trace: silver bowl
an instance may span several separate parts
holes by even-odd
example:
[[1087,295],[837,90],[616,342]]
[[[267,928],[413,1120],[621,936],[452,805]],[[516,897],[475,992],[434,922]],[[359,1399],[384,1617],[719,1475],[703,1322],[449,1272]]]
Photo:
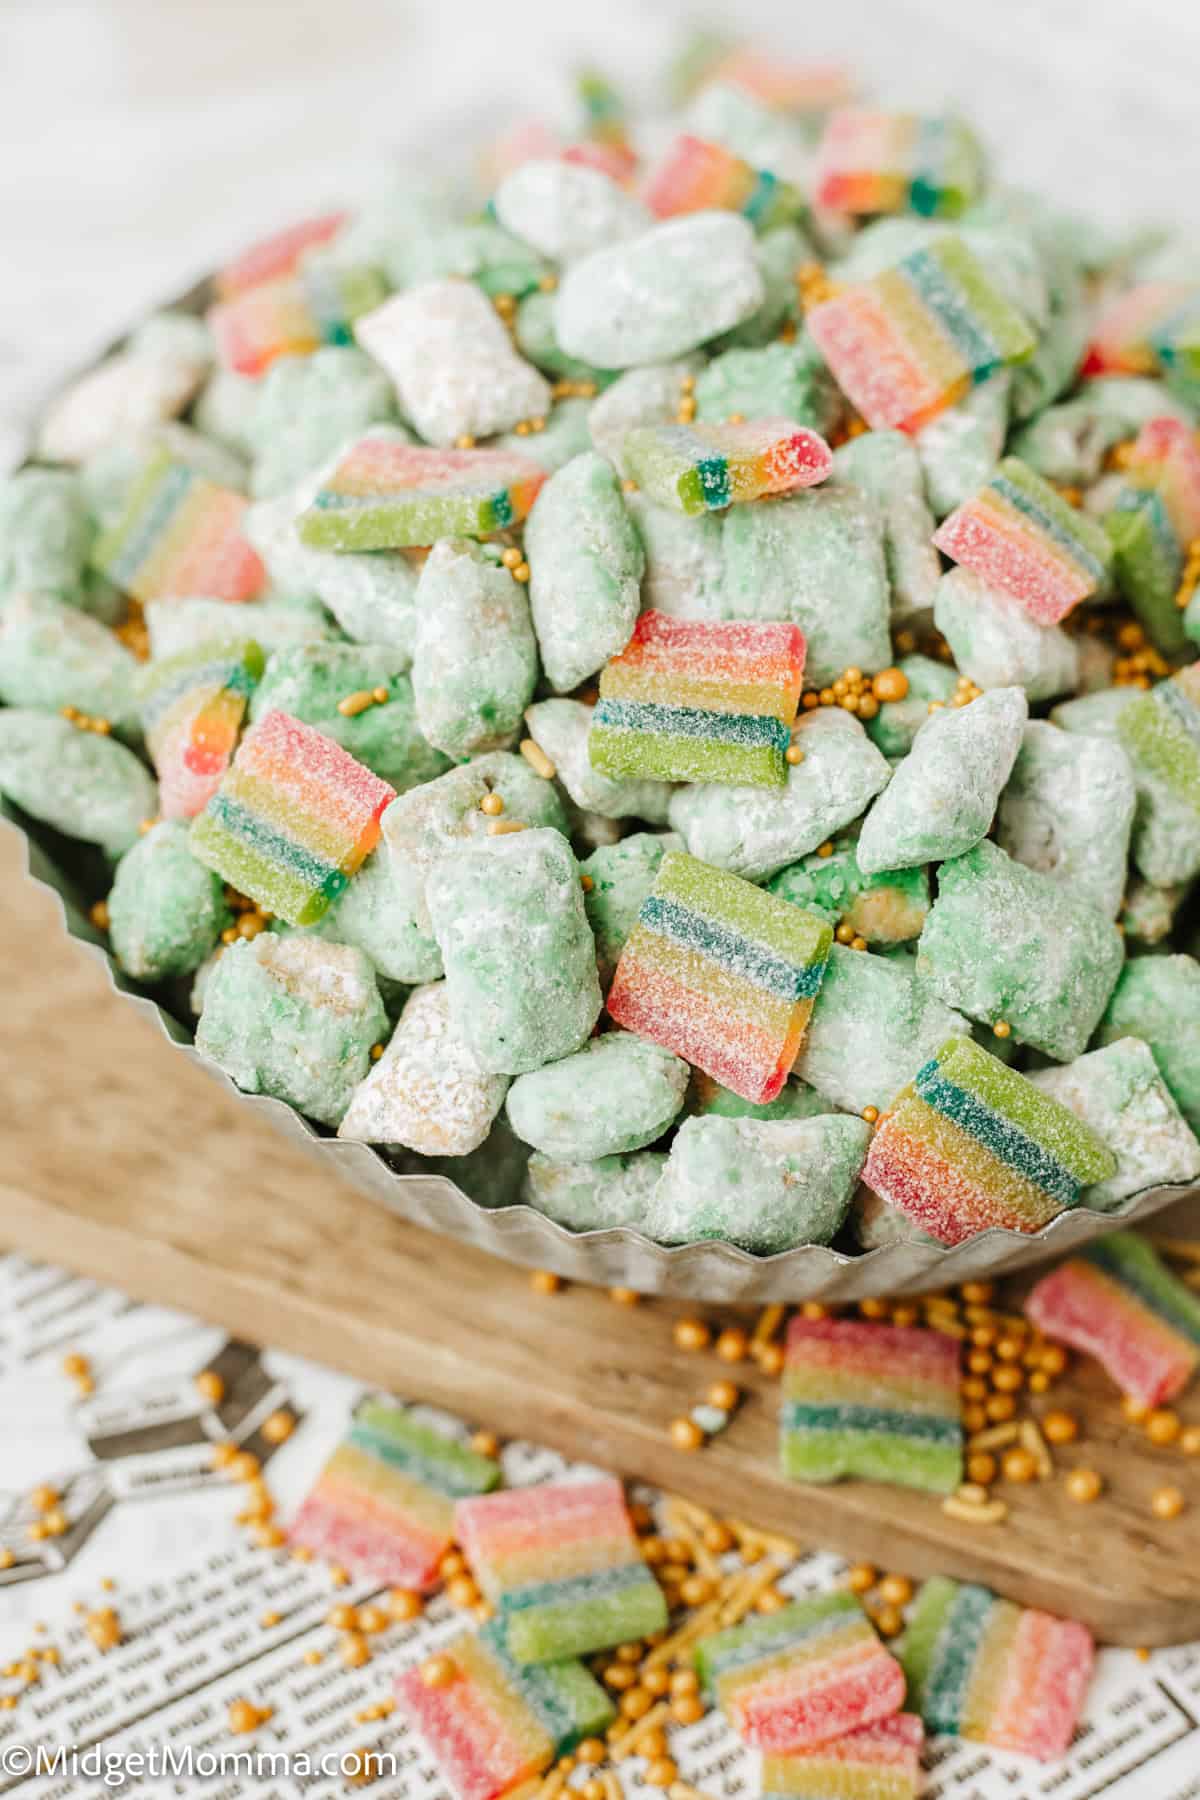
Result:
[[[770,1256],[757,1256],[725,1243],[707,1241],[676,1247],[660,1246],[629,1227],[574,1234],[526,1204],[512,1203],[512,1159],[483,1147],[448,1174],[419,1158],[335,1139],[283,1101],[244,1093],[194,1045],[192,1027],[121,973],[101,934],[90,924],[72,849],[63,841],[0,806],[0,818],[25,839],[29,876],[57,896],[67,932],[104,963],[115,992],[156,1022],[171,1053],[184,1055],[325,1163],[331,1175],[357,1188],[402,1218],[517,1264],[553,1271],[571,1280],[709,1302],[836,1301],[923,1292],[967,1280],[1032,1267],[1119,1227],[1147,1219],[1173,1202],[1200,1193],[1200,1187],[1161,1186],[1145,1190],[1108,1213],[1079,1208],[1064,1212],[1035,1235],[994,1227],[951,1249],[920,1241],[902,1242],[855,1254],[810,1244]],[[200,312],[209,298],[208,283],[200,283],[166,305]]]

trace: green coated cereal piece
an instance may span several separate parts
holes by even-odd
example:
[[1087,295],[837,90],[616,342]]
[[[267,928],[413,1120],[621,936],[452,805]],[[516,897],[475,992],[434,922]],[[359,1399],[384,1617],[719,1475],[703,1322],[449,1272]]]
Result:
[[474,281],[489,297],[504,293],[520,297],[534,289],[552,273],[550,264],[527,244],[493,221],[481,219],[464,223],[450,223],[415,237],[404,251],[402,285],[406,286],[458,276]]
[[516,1079],[508,1092],[507,1117],[517,1136],[545,1155],[564,1162],[590,1162],[606,1156],[636,1151],[652,1143],[670,1127],[682,1108],[689,1077],[688,1065],[670,1052],[632,1033],[615,1031],[593,1038],[575,1054]]
[[675,833],[636,832],[612,844],[598,846],[580,865],[592,885],[585,891],[585,909],[596,943],[597,959],[602,986],[608,988],[622,949],[651,890],[663,856],[669,849],[682,849],[682,841]]
[[1155,1185],[1190,1182],[1200,1173],[1200,1143],[1179,1110],[1148,1046],[1140,1037],[1120,1037],[1064,1066],[1035,1072],[1030,1077],[1034,1084],[1080,1117],[1113,1153],[1117,1162],[1116,1174],[1083,1190],[1080,1201],[1083,1206],[1108,1212],[1130,1196]]
[[680,1243],[711,1239],[731,1243],[756,1254],[773,1255],[803,1243],[828,1244],[842,1225],[870,1142],[870,1128],[862,1120],[826,1114],[799,1120],[730,1119],[716,1116],[689,1119],[679,1128],[660,1181],[650,1201],[644,1230],[657,1242]]
[[602,248],[640,235],[655,222],[648,208],[604,172],[581,163],[549,157],[526,160],[504,177],[493,196],[492,206],[501,224],[519,239],[556,263],[569,263]]
[[685,110],[685,128],[699,137],[724,145],[755,168],[769,170],[780,178],[808,186],[810,150],[798,123],[783,110],[765,103],[736,82],[713,81],[703,86]]
[[412,262],[418,246],[430,235],[440,233],[456,216],[460,216],[474,197],[468,193],[461,174],[429,166],[416,170],[410,157],[398,161],[390,157],[373,168],[364,185],[356,211],[337,236],[338,252],[352,263],[369,264],[382,269],[397,288],[414,279]]
[[964,1020],[941,1001],[902,963],[834,944],[794,1072],[830,1104],[857,1114],[872,1105],[882,1112],[946,1038],[966,1029]]
[[[714,340],[712,349],[723,352],[728,349],[759,349],[776,339],[784,324],[795,320],[799,310],[795,278],[798,268],[814,257],[815,251],[797,225],[788,222],[762,234],[756,242],[755,257],[764,288],[764,297],[758,308],[746,319]],[[836,394],[832,396],[840,415],[841,403]]]
[[912,866],[959,855],[978,842],[987,831],[1018,752],[1029,710],[1024,693],[1017,687],[991,689],[963,708],[945,708],[931,715],[919,731],[909,754],[898,766],[890,784],[864,821],[857,848],[858,865],[867,873]]
[[620,375],[593,404],[589,422],[594,447],[612,464],[622,478],[629,478],[630,471],[624,460],[624,443],[629,433],[637,428],[676,422],[685,392],[684,380],[694,382],[705,367],[702,357],[690,355],[669,362],[631,369]]
[[723,522],[725,616],[738,619],[787,620],[799,626],[807,640],[806,681],[827,686],[851,665],[872,674],[890,664],[889,587],[884,554],[883,519],[876,505],[856,489],[828,486],[728,509]]
[[493,553],[464,539],[445,539],[434,545],[422,569],[416,596],[417,625],[411,672],[417,719],[427,741],[456,759],[507,747],[513,741],[538,679],[538,655],[527,594]]
[[866,729],[873,742],[888,758],[902,758],[909,753],[917,733],[929,717],[929,704],[933,701],[948,702],[956,690],[956,674],[952,666],[915,653],[900,659],[896,665],[908,679],[908,692],[902,700],[881,703],[876,716],[867,722]]
[[573,459],[592,448],[590,420],[594,402],[586,398],[566,398],[557,401],[549,412],[544,429],[530,436],[515,431],[501,434],[490,443],[489,447],[530,456],[549,474],[555,473]]
[[[413,682],[404,671],[406,658],[386,645],[331,643],[298,644],[273,653],[251,702],[251,720],[256,720],[264,713],[276,708],[314,727],[350,752],[358,760],[401,792],[433,779],[448,767],[447,758],[421,735]],[[388,697],[348,716],[339,710],[339,702],[348,697],[374,693],[385,689]]]
[[17,590],[44,591],[70,603],[80,585],[94,535],[82,486],[75,473],[28,466],[0,481],[0,600]]
[[517,308],[513,326],[515,343],[522,355],[545,374],[557,380],[590,383],[601,388],[614,378],[610,372],[597,369],[589,363],[566,354],[559,343],[555,328],[555,298],[553,293],[538,289],[526,295]]
[[264,561],[273,583],[286,592],[313,596],[325,605],[349,637],[392,646],[411,660],[416,628],[415,600],[419,571],[418,561],[405,551],[382,551],[367,553],[339,553],[310,548],[301,542],[296,530],[296,518],[308,506],[310,482],[297,493],[252,505],[244,514],[243,531]]
[[614,471],[601,455],[593,451],[579,456],[550,478],[540,491],[525,526],[524,549],[530,567],[529,600],[546,678],[557,692],[569,692],[625,647],[637,619],[645,558],[639,534],[627,510]]
[[1135,699],[1117,718],[1116,733],[1132,764],[1139,797],[1132,842],[1133,859],[1143,877],[1160,886],[1189,881],[1200,871],[1200,665],[1190,665]]
[[683,838],[690,855],[753,881],[764,880],[813,851],[858,817],[889,781],[891,769],[852,714],[833,706],[800,713],[792,737],[804,754],[800,764],[790,765],[784,789],[743,788],[719,785],[688,785],[676,790],[669,809],[670,824]]
[[77,728],[62,717],[41,711],[16,708],[0,710],[0,793],[31,817],[70,836],[98,845],[114,860],[137,841],[142,822],[157,813],[157,785],[135,754],[113,738]]
[[102,528],[112,527],[123,514],[131,488],[151,455],[165,448],[173,461],[183,464],[218,485],[242,494],[248,491],[248,472],[245,460],[227,446],[185,424],[171,420],[138,437],[122,437],[99,450],[79,469],[79,477],[92,519]]
[[337,1131],[340,1139],[403,1146],[426,1156],[465,1156],[485,1142],[506,1095],[507,1079],[484,1071],[451,1018],[448,991],[444,981],[417,988],[409,997],[383,1055],[354,1093]]
[[842,923],[872,944],[892,944],[909,941],[920,936],[930,903],[928,874],[923,866],[863,874],[851,843],[835,848],[830,856],[811,854],[782,870],[767,883],[769,891],[793,904],[820,914],[835,925]]
[[1060,703],[1050,710],[1050,721],[1065,730],[1089,735],[1117,737],[1117,721],[1125,709],[1141,697],[1139,689],[1123,686],[1100,689]]
[[1124,958],[1123,942],[1115,927],[1090,904],[1048,876],[1016,862],[994,844],[986,841],[939,867],[937,896],[920,939],[917,970],[943,1001],[979,1021],[1010,1023],[1014,1037],[1058,1061],[1069,1061],[1083,1052],[1116,984]]
[[1110,376],[1088,381],[1074,398],[1046,408],[1012,436],[1010,451],[1049,480],[1066,485],[1089,486],[1100,477],[1107,453],[1119,443],[1137,435],[1143,425],[1157,417],[1176,417],[1190,424],[1190,414],[1167,394],[1160,382],[1141,377]]
[[529,1158],[522,1200],[569,1230],[581,1232],[627,1227],[641,1228],[651,1193],[657,1185],[667,1159],[663,1153],[643,1151],[627,1155],[613,1155],[591,1162],[562,1162],[536,1152]]
[[199,373],[207,372],[215,363],[216,353],[212,334],[206,321],[192,313],[168,308],[148,316],[131,332],[126,348],[135,355],[189,362]]
[[928,501],[939,522],[978,491],[989,479],[1003,452],[1011,398],[1011,371],[1001,370],[977,387],[959,404],[947,409],[917,433],[914,440],[924,471]]
[[151,983],[191,974],[217,947],[221,932],[232,922],[221,879],[191,856],[187,822],[160,821],[131,847],[121,859],[108,900],[110,944],[121,967],[130,977]]
[[437,861],[426,879],[427,900],[446,972],[452,1019],[485,1070],[518,1076],[575,1053],[586,1041],[602,1008],[593,941],[587,922],[578,867],[566,839],[551,829],[531,829],[462,845]]
[[703,1117],[715,1116],[729,1119],[792,1120],[812,1118],[830,1112],[829,1104],[803,1081],[789,1079],[774,1100],[762,1104],[749,1101],[729,1090],[699,1070],[693,1070],[686,1110],[691,1114]]
[[371,1070],[370,1048],[388,1037],[388,1024],[371,965],[361,951],[300,932],[268,933],[227,946],[205,983],[203,1008],[196,1034],[196,1048],[214,1061],[243,1091],[277,1097],[311,1118],[333,1127],[340,1123],[355,1089]]
[[713,358],[695,382],[696,417],[703,422],[723,422],[738,412],[748,419],[783,418],[826,435],[837,423],[841,410],[841,399],[823,362],[809,339],[801,338],[789,343],[777,341],[758,349],[731,349]]
[[1160,887],[1136,877],[1130,883],[1124,897],[1120,918],[1121,927],[1127,939],[1134,939],[1149,946],[1154,946],[1166,939],[1174,928],[1178,912],[1189,891],[1185,884]]
[[1000,800],[996,841],[1014,860],[1041,871],[1091,903],[1108,918],[1115,917],[1121,907],[1136,799],[1134,779],[1129,760],[1118,742],[1070,733],[1042,720],[1028,722],[1010,777]]
[[1091,330],[1091,317],[1078,283],[1074,283],[1070,292],[1052,300],[1050,315],[1032,354],[1013,370],[1011,394],[1011,415],[1014,422],[1032,419],[1073,385],[1086,352]]
[[138,741],[141,736],[138,707],[133,694],[138,662],[111,630],[85,613],[46,594],[17,593],[0,610],[0,701],[58,713],[68,704],[89,715],[107,719],[118,734]]
[[196,598],[149,602],[143,610],[149,633],[152,659],[159,660],[189,652],[209,643],[239,643],[251,638],[269,655],[304,644],[341,641],[341,632],[319,601],[305,596],[278,595],[267,599],[233,605],[224,601]]
[[894,624],[932,606],[940,572],[939,556],[931,541],[935,526],[926,498],[921,463],[910,437],[898,431],[872,431],[849,440],[834,453],[834,476],[864,491],[878,508],[883,518],[885,556],[891,592],[890,620]]
[[433,935],[423,925],[423,885],[407,859],[394,850],[384,835],[322,923],[336,940],[355,946],[366,954],[382,977],[400,983],[417,985],[438,980],[443,973],[441,955]]
[[1021,687],[1033,704],[1076,688],[1080,679],[1080,658],[1076,639],[1058,625],[1044,625],[1033,619],[1020,601],[965,568],[955,567],[942,576],[935,589],[934,622],[951,646],[958,669],[979,687]]
[[1128,1036],[1139,1038],[1149,1046],[1163,1080],[1193,1131],[1200,1134],[1200,964],[1191,955],[1140,956],[1127,961],[1095,1035],[1100,1046]]
[[623,243],[600,249],[572,264],[563,275],[557,294],[556,329],[560,345],[569,354],[606,369],[621,369],[668,360],[688,352],[753,315],[766,297],[756,258],[754,230],[739,214],[702,212],[672,218]]
[[648,780],[614,780],[592,767],[587,747],[593,707],[571,699],[557,698],[538,702],[527,709],[526,718],[529,734],[556,767],[559,780],[576,806],[608,818],[636,817],[652,824],[665,824],[673,788],[668,782]]
[[641,595],[645,606],[672,616],[692,620],[719,620],[727,617],[724,593],[723,515],[711,512],[690,518],[672,509],[656,505],[638,492],[626,496],[627,507],[638,531],[646,562]]
[[385,373],[360,349],[337,345],[324,347],[309,355],[279,358],[260,381],[257,402],[247,428],[254,455],[251,491],[255,498],[270,498],[283,494],[337,453],[345,442],[358,439],[373,424],[396,424],[395,394]]
[[250,439],[251,421],[258,401],[259,381],[257,377],[242,376],[219,365],[199,393],[191,412],[191,420],[196,429],[247,460],[252,459],[253,451]]

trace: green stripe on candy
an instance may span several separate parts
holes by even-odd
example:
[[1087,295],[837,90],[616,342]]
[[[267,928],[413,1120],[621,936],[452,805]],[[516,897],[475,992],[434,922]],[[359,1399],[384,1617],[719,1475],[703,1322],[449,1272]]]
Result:
[[921,1697],[920,1710],[927,1726],[932,1730],[954,1734],[958,1732],[982,1640],[987,1630],[991,1614],[1000,1603],[990,1591],[976,1584],[951,1585],[955,1590],[944,1616]]
[[1200,1345],[1200,1301],[1174,1277],[1146,1241],[1132,1233],[1115,1233],[1081,1249],[1078,1255],[1125,1287],[1172,1328],[1195,1344]]
[[904,1636],[895,1650],[906,1675],[909,1703],[923,1715],[926,1689],[935,1666],[939,1642],[954,1603],[958,1584],[946,1577],[933,1577],[922,1586]]
[[825,1482],[848,1476],[876,1480],[928,1492],[952,1493],[962,1479],[962,1428],[957,1418],[894,1412],[867,1406],[810,1406],[792,1402],[782,1408],[781,1462],[784,1474],[798,1481]]
[[120,588],[130,587],[177,510],[184,501],[195,480],[194,472],[183,464],[173,464],[166,450],[150,459],[128,496],[123,516],[97,543],[91,560]]
[[571,1659],[545,1665],[523,1665],[514,1658],[506,1641],[506,1626],[500,1619],[485,1624],[479,1636],[502,1671],[507,1684],[523,1700],[553,1743],[558,1754],[568,1753],[584,1738],[602,1732],[615,1716],[611,1702],[582,1663]]
[[667,1626],[668,1615],[663,1592],[644,1564],[639,1562],[612,1569],[604,1569],[562,1581],[552,1581],[505,1593],[498,1602],[511,1655],[524,1663],[553,1663],[570,1656],[640,1639]]
[[764,715],[728,714],[696,708],[661,706],[652,703],[603,699],[597,704],[589,738],[589,753],[593,766],[612,777],[622,777],[783,786],[787,777],[786,752],[791,734],[780,720]]
[[663,858],[654,887],[655,897],[673,900],[771,950],[792,964],[825,963],[832,943],[832,930],[827,920],[765,893],[740,877],[712,867],[682,852],[672,851]]
[[237,804],[219,791],[191,825],[190,847],[195,857],[241,891],[261,899],[273,912],[295,925],[316,924],[349,883],[345,873],[320,859]]
[[956,349],[969,372],[989,372],[1003,360],[991,335],[980,329],[980,322],[973,309],[964,302],[953,260],[946,261],[938,253],[942,246],[939,241],[905,258],[898,271],[906,278],[927,311]]
[[816,1638],[837,1632],[850,1623],[867,1622],[856,1596],[842,1591],[808,1597],[769,1615],[761,1615],[700,1641],[693,1654],[693,1661],[703,1687],[711,1693],[721,1677],[737,1669],[749,1667]]
[[1110,543],[1103,528],[1063,501],[1050,485],[1017,458],[1009,457],[1001,462],[989,485],[1087,572],[1099,584],[1105,580],[1111,558]]
[[1039,1145],[1052,1145],[1054,1156],[1083,1188],[1110,1177],[1115,1171],[1115,1157],[1094,1132],[1066,1108],[968,1038],[955,1036],[942,1045],[935,1058],[943,1077],[967,1091],[995,1113],[1001,1114]]
[[431,1428],[415,1422],[404,1410],[369,1401],[358,1409],[349,1434],[350,1441],[447,1496],[455,1498],[487,1492],[499,1485],[501,1469],[492,1458],[481,1456]]
[[930,1106],[966,1131],[995,1157],[1045,1191],[1064,1208],[1073,1207],[1078,1199],[1080,1184],[1062,1163],[1002,1114],[992,1110],[971,1093],[940,1076],[936,1059],[924,1065],[915,1078],[916,1093]]
[[1126,487],[1103,523],[1113,549],[1118,584],[1140,620],[1144,623],[1157,647],[1169,652],[1182,648],[1187,640],[1175,598],[1186,559],[1159,492]]
[[981,381],[997,364],[1021,360],[1033,353],[1037,340],[1025,319],[993,284],[978,261],[960,237],[946,234],[930,246],[943,270],[955,283],[977,326],[989,333],[994,353],[990,367],[976,371],[976,381]]

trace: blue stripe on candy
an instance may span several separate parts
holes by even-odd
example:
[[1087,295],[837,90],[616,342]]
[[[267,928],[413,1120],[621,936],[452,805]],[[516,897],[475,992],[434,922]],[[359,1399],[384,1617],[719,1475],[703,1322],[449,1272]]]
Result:
[[423,1454],[419,1447],[375,1430],[360,1422],[354,1422],[347,1434],[346,1441],[394,1469],[410,1476],[424,1486],[451,1498],[474,1496],[480,1492],[479,1484],[470,1477],[469,1473],[453,1467],[448,1461]]
[[772,715],[733,714],[693,707],[679,707],[650,702],[601,698],[595,708],[594,723],[614,730],[712,740],[745,748],[775,748],[784,754],[790,742],[789,728]]
[[347,878],[340,869],[268,824],[225,793],[218,792],[209,802],[204,815],[232,837],[298,876],[314,891],[323,891],[334,897],[346,884]]
[[840,1632],[857,1617],[866,1623],[865,1617],[858,1606],[847,1606],[812,1620],[799,1621],[790,1608],[780,1616],[783,1622],[778,1629],[755,1632],[743,1641],[723,1649],[708,1648],[708,1657],[711,1674],[714,1684],[730,1672],[755,1665],[799,1645]]
[[196,478],[195,473],[183,464],[172,464],[158,483],[152,495],[130,527],[129,534],[114,557],[108,563],[106,572],[117,587],[128,588],[135,579],[177,510],[182,505]]
[[[938,1444],[954,1446],[962,1442],[962,1427],[958,1418],[931,1414],[921,1414],[853,1404],[818,1406],[793,1401],[784,1403],[782,1410],[782,1430],[796,1433],[846,1431],[880,1433]],[[958,1394],[956,1386],[951,1392],[949,1403],[958,1406]]]
[[928,310],[953,342],[977,381],[1003,360],[1000,350],[992,337],[983,331],[950,272],[930,247],[913,253],[898,266],[897,272],[903,275],[915,289]]
[[1074,1207],[1080,1191],[1080,1182],[1058,1158],[1003,1115],[990,1108],[974,1094],[945,1078],[936,1057],[922,1067],[915,1079],[916,1090],[921,1099],[972,1136],[997,1159],[1045,1191],[1065,1208]]
[[998,471],[991,479],[989,486],[1061,548],[1098,582],[1103,581],[1107,572],[1104,565],[1079,538],[1069,531],[1031,496]]
[[793,1002],[814,997],[819,990],[825,966],[824,959],[802,966],[791,963],[759,944],[671,899],[651,894],[643,904],[638,924],[687,950],[697,951],[724,969],[775,996]]
[[732,493],[728,461],[723,455],[709,455],[699,456],[694,465],[700,484],[705,506],[709,509],[722,508],[730,504]]
[[769,170],[757,171],[755,184],[742,210],[745,217],[752,222],[757,224],[768,214],[776,199],[778,184],[776,176]]
[[600,1569],[564,1579],[535,1583],[509,1590],[500,1596],[498,1604],[502,1615],[545,1607],[570,1608],[583,1601],[623,1592],[631,1587],[648,1584],[656,1585],[645,1563],[640,1559],[617,1567]]
[[504,1623],[498,1619],[487,1622],[479,1635],[502,1672],[506,1685],[522,1699],[544,1731],[556,1746],[570,1745],[576,1722],[559,1689],[556,1665],[521,1665],[514,1659],[507,1646]]
[[933,1662],[921,1699],[921,1712],[927,1726],[935,1731],[957,1735],[974,1669],[991,1614],[999,1603],[989,1590],[974,1584],[965,1584],[959,1589],[949,1610],[936,1644]]

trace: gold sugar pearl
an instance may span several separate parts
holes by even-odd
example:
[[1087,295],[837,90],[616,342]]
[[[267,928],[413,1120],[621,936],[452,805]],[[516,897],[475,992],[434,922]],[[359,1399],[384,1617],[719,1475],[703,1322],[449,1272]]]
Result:
[[457,1666],[451,1656],[439,1654],[429,1657],[420,1667],[420,1677],[425,1686],[432,1688],[442,1688],[451,1685],[457,1677]]
[[715,1352],[718,1357],[728,1362],[738,1362],[743,1360],[749,1355],[749,1337],[745,1329],[739,1326],[725,1328],[719,1335],[715,1345]]
[[247,1699],[237,1699],[230,1704],[227,1715],[229,1728],[234,1734],[244,1735],[254,1731],[271,1716],[271,1709],[260,1708]]
[[530,1285],[534,1292],[544,1295],[550,1295],[558,1293],[563,1287],[562,1278],[556,1273],[546,1270],[534,1270],[530,1276]]
[[876,1124],[879,1118],[879,1109],[871,1104],[862,1109],[861,1118],[869,1124]]
[[672,1443],[676,1448],[686,1452],[698,1450],[704,1444],[705,1436],[702,1428],[691,1417],[679,1416],[671,1421],[669,1428],[669,1435]]
[[673,1330],[673,1337],[676,1347],[688,1351],[698,1351],[707,1348],[712,1338],[711,1328],[704,1320],[686,1316],[676,1321]]
[[834,854],[834,846],[831,841],[827,841],[818,847],[816,854],[822,859],[826,859],[830,857]]
[[797,744],[792,743],[785,752],[785,761],[792,766],[797,766],[804,761],[804,753]]
[[224,1379],[216,1370],[204,1370],[195,1377],[194,1385],[201,1398],[213,1404],[218,1404],[224,1397],[226,1390]]
[[1080,1504],[1089,1504],[1098,1499],[1103,1491],[1104,1481],[1098,1472],[1090,1468],[1080,1467],[1071,1471],[1066,1478],[1065,1489],[1069,1498]]
[[912,1600],[914,1591],[912,1581],[906,1576],[899,1574],[888,1574],[879,1585],[880,1599],[888,1606],[903,1607]]
[[869,1564],[862,1563],[851,1566],[847,1578],[847,1584],[851,1591],[860,1595],[868,1592],[876,1586],[879,1578],[876,1568]]
[[1180,1438],[1182,1431],[1182,1424],[1177,1414],[1169,1409],[1155,1409],[1149,1413],[1144,1422],[1144,1431],[1151,1442],[1161,1446],[1167,1446],[1174,1443]]
[[1173,1486],[1165,1486],[1155,1491],[1151,1499],[1151,1510],[1156,1517],[1165,1520],[1172,1520],[1180,1516],[1186,1509],[1186,1499],[1181,1490]]
[[626,1287],[615,1287],[609,1290],[609,1298],[615,1304],[627,1306],[634,1306],[639,1303],[641,1296],[637,1291]]
[[479,810],[489,817],[496,817],[504,812],[504,801],[501,795],[493,791],[484,794],[479,802]]

